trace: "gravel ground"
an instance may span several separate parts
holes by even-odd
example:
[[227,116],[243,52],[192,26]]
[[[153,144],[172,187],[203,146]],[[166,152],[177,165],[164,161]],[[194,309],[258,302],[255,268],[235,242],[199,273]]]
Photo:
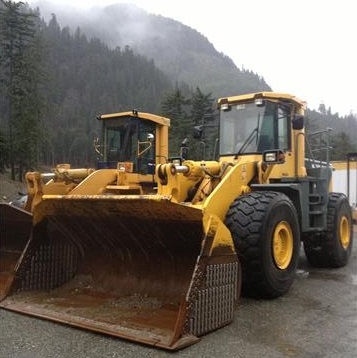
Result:
[[[159,357],[234,358],[284,358],[288,357],[303,358],[357,358],[357,230],[354,234],[355,243],[350,263],[344,268],[330,270],[312,268],[307,262],[302,251],[299,267],[294,284],[288,294],[276,300],[255,300],[242,298],[235,312],[234,322],[230,325],[202,337],[201,342],[174,353],[122,340],[48,321],[42,320],[0,309],[0,358],[78,358]],[[0,175],[0,200],[8,201],[17,198],[17,192],[24,189],[24,184],[12,181]]]
[[[276,300],[255,300],[242,298],[235,314],[234,322],[228,326],[204,336],[200,342],[177,352],[173,353],[86,331],[47,321],[34,318],[0,309],[0,358],[60,358],[134,357],[204,357],[281,358],[286,357],[309,358],[355,358],[357,354],[357,245],[355,245],[350,263],[344,268],[331,270],[311,268],[302,253],[299,267],[294,284],[288,294]],[[355,241],[357,236],[355,231]]]

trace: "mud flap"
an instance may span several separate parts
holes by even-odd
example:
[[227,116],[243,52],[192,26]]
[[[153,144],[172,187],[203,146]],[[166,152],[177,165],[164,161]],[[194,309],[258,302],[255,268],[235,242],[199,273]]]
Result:
[[222,226],[216,218],[204,219],[200,209],[172,203],[167,199],[151,196],[82,196],[74,197],[64,196],[44,200],[35,208],[32,236],[17,265],[17,271],[8,295],[0,304],[4,308],[146,344],[172,350],[180,349],[197,341],[199,336],[232,322],[234,307],[240,288],[240,267],[232,246],[220,241]]

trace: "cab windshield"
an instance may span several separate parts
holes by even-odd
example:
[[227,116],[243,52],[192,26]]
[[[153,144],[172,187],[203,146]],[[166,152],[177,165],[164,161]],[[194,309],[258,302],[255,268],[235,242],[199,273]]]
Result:
[[140,121],[139,119],[130,116],[126,117],[122,117],[103,120],[103,130],[104,156],[104,160],[108,162],[132,162],[134,167],[134,171],[141,172],[145,172],[147,164],[153,162],[155,163],[155,124],[148,121]]
[[290,121],[288,108],[284,107],[273,102],[265,101],[263,105],[256,105],[254,102],[231,105],[228,110],[221,110],[220,115],[220,155],[236,155],[256,153],[261,153],[266,150],[277,149],[287,150],[290,146],[288,132],[288,128]]

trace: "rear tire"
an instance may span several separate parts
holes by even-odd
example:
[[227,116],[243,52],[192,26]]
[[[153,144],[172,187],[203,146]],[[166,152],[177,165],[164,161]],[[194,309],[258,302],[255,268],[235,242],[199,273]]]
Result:
[[299,257],[300,243],[300,235],[297,215],[294,205],[285,194],[276,192],[253,192],[237,198],[232,204],[227,214],[225,222],[232,235],[236,251],[242,266],[242,291],[244,295],[259,298],[275,298],[284,294],[288,291],[294,280]]
[[348,262],[351,254],[353,241],[352,218],[351,208],[347,198],[343,193],[330,193],[328,198],[327,213],[327,229],[324,233],[304,240],[304,249],[307,259],[312,266],[330,268],[337,268],[345,266]]

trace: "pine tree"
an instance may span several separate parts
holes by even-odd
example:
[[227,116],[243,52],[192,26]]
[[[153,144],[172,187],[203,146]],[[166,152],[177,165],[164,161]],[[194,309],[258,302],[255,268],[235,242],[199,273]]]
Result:
[[0,17],[0,58],[1,78],[7,102],[7,129],[9,148],[9,159],[11,170],[11,178],[15,180],[15,166],[18,166],[20,181],[24,171],[35,165],[38,158],[38,149],[40,106],[39,91],[38,87],[39,81],[41,51],[39,50],[38,24],[38,16],[24,7],[22,3],[1,0]]
[[211,93],[205,94],[204,95],[198,86],[191,99],[191,113],[192,125],[198,133],[200,131],[201,137],[197,140],[193,140],[190,149],[190,156],[198,160],[203,160],[212,159],[214,156],[215,145],[218,134],[218,125],[216,120],[216,116],[214,116],[214,100]]
[[172,156],[176,156],[181,154],[181,145],[184,139],[189,137],[192,129],[192,124],[187,113],[187,108],[190,104],[190,100],[186,99],[182,94],[181,90],[177,87],[172,93],[169,93],[162,103],[162,114],[167,117],[171,119],[171,124],[169,136],[169,154]]
[[0,173],[4,173],[5,172],[8,158],[8,150],[6,141],[4,133],[0,130]]
[[[214,113],[214,100],[211,96],[211,93],[205,94],[197,87],[195,92],[190,92],[187,99],[182,93],[182,89],[177,86],[175,90],[167,95],[162,104],[162,111],[164,115],[171,119],[171,124],[169,140],[170,155],[175,156],[182,154],[181,146],[184,139],[188,151],[186,157],[193,160],[203,160],[212,159],[214,156],[215,145],[218,134],[218,126],[217,117]],[[201,134],[199,138],[194,138],[193,131]]]
[[331,160],[346,160],[347,153],[356,152],[356,144],[352,143],[349,136],[345,132],[341,132],[334,135],[331,140],[331,145],[333,149],[331,152]]

